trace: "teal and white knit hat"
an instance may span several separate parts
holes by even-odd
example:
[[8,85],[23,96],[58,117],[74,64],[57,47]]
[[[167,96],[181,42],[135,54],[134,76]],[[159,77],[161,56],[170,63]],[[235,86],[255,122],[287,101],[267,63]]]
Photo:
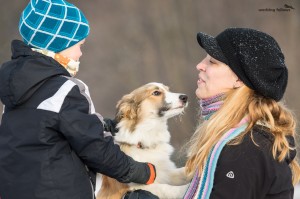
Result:
[[83,13],[74,5],[63,0],[31,0],[27,6],[22,13],[19,24],[19,30],[22,37],[25,43],[30,46],[41,49],[45,49],[56,52],[59,52],[65,49],[74,45],[88,36],[90,30],[88,22]]

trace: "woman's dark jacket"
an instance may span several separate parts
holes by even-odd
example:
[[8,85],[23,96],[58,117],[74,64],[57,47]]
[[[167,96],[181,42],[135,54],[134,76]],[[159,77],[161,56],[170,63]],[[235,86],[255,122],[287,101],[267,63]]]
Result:
[[[292,182],[292,174],[289,165],[296,155],[296,150],[291,150],[288,156],[281,163],[274,159],[272,154],[273,136],[266,127],[258,125],[252,129],[252,139],[250,133],[246,134],[241,144],[237,145],[226,145],[223,149],[220,155],[215,173],[213,189],[209,199],[293,199],[294,188]],[[294,138],[290,136],[287,138],[291,147],[295,147]],[[254,143],[252,140],[253,137]]]
[[95,180],[95,172],[99,172],[123,182],[136,182],[145,183],[149,177],[149,170],[145,163],[139,163],[124,154],[114,142],[112,137],[105,134],[103,130],[102,117],[95,112],[87,87],[83,82],[71,77],[67,71],[57,62],[53,59],[33,51],[21,41],[14,40],[12,44],[12,60],[1,65],[0,72],[0,99],[5,106],[0,127],[0,199],[90,199],[94,197],[93,188]]

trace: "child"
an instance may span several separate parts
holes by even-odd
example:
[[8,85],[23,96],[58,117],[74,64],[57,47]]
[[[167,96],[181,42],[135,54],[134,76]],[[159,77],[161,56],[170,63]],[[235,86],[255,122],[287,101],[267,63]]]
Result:
[[63,0],[31,0],[23,12],[19,24],[19,30],[24,42],[16,40],[12,41],[12,60],[2,64],[0,71],[0,98],[5,107],[0,127],[0,199],[7,199],[32,198],[57,199],[94,198],[95,176],[96,171],[126,183],[130,182],[150,184],[155,180],[155,169],[152,164],[137,162],[122,152],[118,146],[114,144],[113,138],[109,132],[105,132],[103,126],[104,122],[102,116],[95,111],[87,86],[81,81],[74,78],[79,68],[79,59],[82,55],[81,47],[89,33],[89,24],[83,13],[75,6]]

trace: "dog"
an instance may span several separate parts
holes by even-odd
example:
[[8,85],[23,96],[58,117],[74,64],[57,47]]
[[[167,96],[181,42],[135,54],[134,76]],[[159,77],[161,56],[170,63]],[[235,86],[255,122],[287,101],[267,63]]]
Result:
[[97,199],[120,199],[128,191],[140,189],[146,190],[163,199],[172,198],[182,198],[188,187],[188,183],[190,179],[186,176],[184,168],[176,168],[175,164],[171,161],[170,157],[174,150],[170,143],[170,133],[168,130],[167,120],[175,116],[183,114],[188,104],[187,95],[179,93],[170,92],[168,87],[160,83],[153,82],[142,86],[136,89],[129,94],[125,95],[117,104],[117,111],[116,118],[118,122],[117,127],[119,130],[115,137],[115,141],[119,144],[122,151],[137,161],[144,162],[149,162],[155,165],[157,174],[155,182],[149,185],[144,185],[132,183],[124,184],[106,176],[102,176],[102,183],[101,188],[97,195]]

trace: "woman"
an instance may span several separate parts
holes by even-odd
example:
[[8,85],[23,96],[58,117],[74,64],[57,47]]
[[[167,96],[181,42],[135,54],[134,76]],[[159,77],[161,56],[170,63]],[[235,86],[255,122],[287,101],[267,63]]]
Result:
[[[12,42],[12,59],[1,66],[0,73],[0,98],[5,106],[0,127],[0,199],[13,199],[26,198],[30,199],[41,198],[47,199],[94,198],[95,178],[96,172],[105,174],[125,183],[133,182],[145,184],[151,184],[155,179],[155,169],[152,164],[138,162],[123,153],[115,143],[110,133],[104,131],[104,121],[101,115],[96,113],[86,85],[81,81],[74,78],[79,68],[79,60],[82,55],[81,47],[89,33],[89,24],[83,13],[75,6],[63,0],[32,0],[24,10],[20,20],[19,28],[23,41],[16,40]],[[147,192],[139,191],[140,195],[144,194],[149,195]]]
[[197,38],[199,44],[208,54],[196,67],[199,72],[198,88],[195,93],[200,100],[203,121],[198,127],[191,140],[189,147],[189,156],[186,165],[186,172],[193,177],[190,186],[185,195],[185,199],[197,198],[206,199],[255,199],[278,198],[293,199],[293,186],[299,181],[300,175],[299,164],[295,161],[296,151],[294,138],[295,134],[295,119],[290,111],[280,102],[287,86],[288,74],[283,55],[278,44],[270,35],[256,30],[244,28],[229,28],[222,32],[215,38],[204,33],[198,33]]

